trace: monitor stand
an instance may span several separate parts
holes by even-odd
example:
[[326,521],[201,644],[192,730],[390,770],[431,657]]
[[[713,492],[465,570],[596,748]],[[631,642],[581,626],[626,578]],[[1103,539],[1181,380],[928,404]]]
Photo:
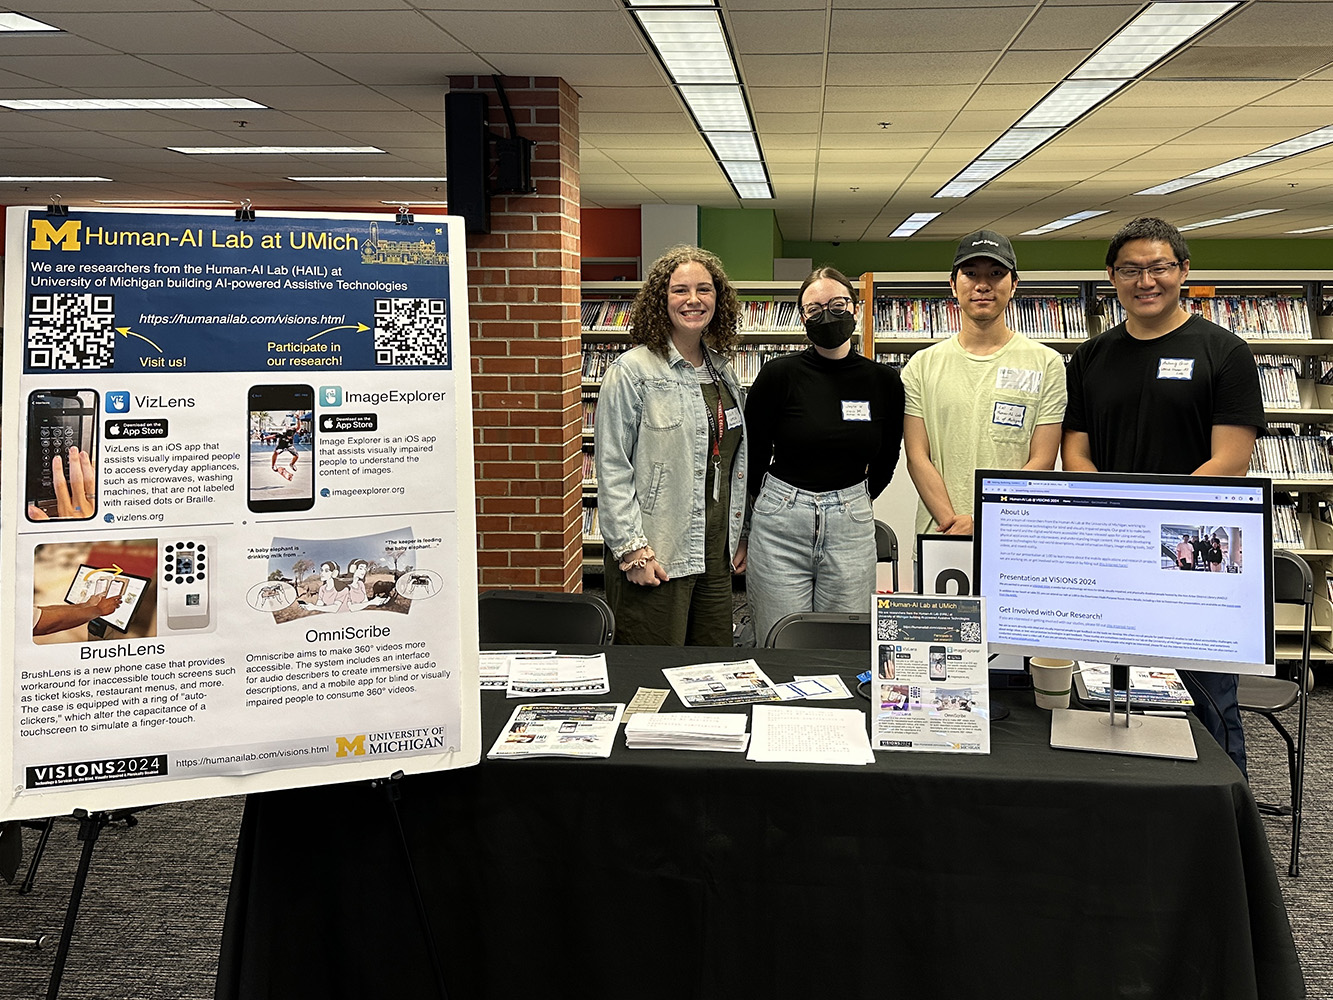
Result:
[[[1131,715],[1127,664],[1114,664],[1112,668],[1111,699],[1107,713],[1062,709],[1052,710],[1051,746],[1057,748],[1197,761],[1197,752],[1188,718]],[[1115,696],[1119,689],[1125,690],[1123,721],[1117,719]]]

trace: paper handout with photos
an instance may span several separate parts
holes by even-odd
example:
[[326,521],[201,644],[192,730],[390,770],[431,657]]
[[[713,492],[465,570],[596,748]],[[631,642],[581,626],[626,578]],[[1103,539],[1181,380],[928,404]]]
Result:
[[873,651],[872,747],[876,750],[917,751],[956,753],[990,753],[988,662],[984,637],[985,607],[983,598],[934,595],[876,595],[872,597]]
[[514,657],[510,659],[507,698],[525,698],[549,696],[589,696],[609,693],[609,681],[605,654],[599,653],[590,655],[562,655],[539,657]]
[[482,690],[507,690],[511,665],[516,658],[549,657],[556,655],[556,650],[529,650],[517,649],[510,650],[480,651],[478,660],[480,684]]
[[681,702],[688,708],[696,708],[783,701],[775,685],[759,667],[754,659],[718,662],[663,669],[663,673]]
[[624,708],[624,703],[571,705],[542,703],[518,705],[487,755],[491,759],[540,756],[609,757]]

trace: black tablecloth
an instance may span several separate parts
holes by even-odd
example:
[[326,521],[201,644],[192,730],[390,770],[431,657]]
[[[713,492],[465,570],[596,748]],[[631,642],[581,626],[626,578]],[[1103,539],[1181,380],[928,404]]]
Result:
[[[1197,763],[1051,750],[1048,714],[1017,693],[1001,696],[1013,713],[993,726],[990,755],[880,754],[865,768],[757,763],[736,754],[625,750],[622,736],[609,760],[510,760],[402,779],[399,815],[451,1000],[516,997],[687,998],[1034,997],[1283,998],[1304,996],[1301,974],[1267,842],[1251,793],[1229,759],[1196,723]],[[360,997],[428,998],[440,995],[397,821],[383,790],[356,783],[249,796],[224,930],[217,994],[219,1000]],[[610,647],[611,701],[628,701],[638,686],[667,687],[660,667],[734,658],[736,650]],[[852,687],[865,655],[756,649],[755,656],[775,681],[800,673],[839,672]],[[482,697],[483,754],[517,703],[488,691]],[[825,705],[870,707],[857,699]]]

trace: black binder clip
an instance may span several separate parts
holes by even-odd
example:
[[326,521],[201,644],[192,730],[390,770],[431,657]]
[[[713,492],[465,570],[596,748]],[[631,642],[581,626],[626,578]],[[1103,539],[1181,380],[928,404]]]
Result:
[[395,225],[410,225],[414,224],[414,218],[407,203],[400,204],[398,211],[395,216]]
[[251,206],[252,204],[250,199],[244,199],[241,204],[241,207],[235,211],[235,221],[240,222],[251,222],[255,221],[255,212]]
[[61,203],[61,197],[58,193],[51,196],[51,202],[46,209],[46,215],[53,217],[67,217],[69,214],[69,207]]

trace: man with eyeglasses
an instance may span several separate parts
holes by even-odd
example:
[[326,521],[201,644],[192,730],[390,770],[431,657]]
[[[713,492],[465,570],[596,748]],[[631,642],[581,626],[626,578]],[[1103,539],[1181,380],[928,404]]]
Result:
[[963,238],[957,249],[949,282],[958,302],[960,330],[954,337],[914,354],[902,371],[907,404],[903,438],[909,471],[920,498],[915,531],[971,536],[975,469],[1053,469],[1058,451],[1065,404],[1064,361],[1057,352],[1007,327],[1004,313],[1018,286],[1016,259],[1010,240],[992,230],[982,230]]
[[[1112,237],[1106,256],[1107,271],[1127,316],[1124,322],[1079,346],[1068,367],[1068,401],[1061,457],[1066,470],[1226,476],[1245,476],[1257,435],[1266,425],[1258,375],[1251,350],[1239,336],[1181,307],[1180,290],[1190,271],[1188,243],[1174,226],[1158,218],[1136,218]],[[1196,712],[1245,773],[1246,756],[1237,700],[1235,674],[1183,673],[1196,703]]]

